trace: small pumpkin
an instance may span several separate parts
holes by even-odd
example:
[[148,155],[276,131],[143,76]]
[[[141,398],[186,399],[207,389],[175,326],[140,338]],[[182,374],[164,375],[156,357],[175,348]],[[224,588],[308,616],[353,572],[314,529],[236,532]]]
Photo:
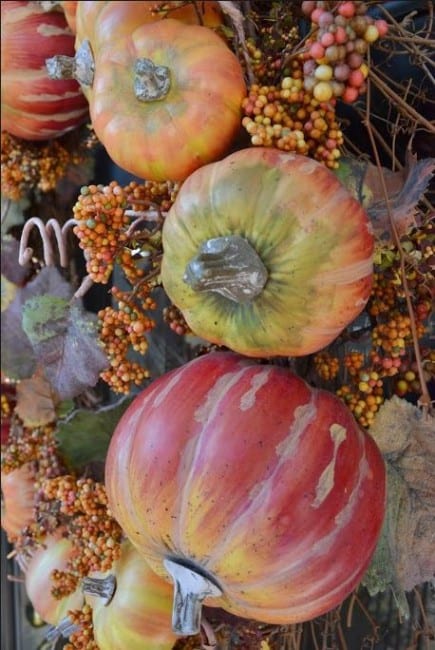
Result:
[[302,356],[318,351],[333,341],[362,311],[370,295],[372,280],[373,236],[368,218],[363,208],[324,165],[307,157],[270,148],[255,147],[238,151],[222,160],[196,170],[183,184],[164,222],[161,279],[169,297],[181,311],[193,332],[203,338],[248,356]]
[[143,558],[127,539],[122,545],[121,554],[110,571],[104,573],[94,572],[82,580],[82,587],[87,603],[91,604],[94,637],[100,650],[119,650],[123,648],[130,650],[171,650],[177,638],[171,630],[172,590],[169,584],[153,572]]
[[84,122],[88,116],[88,105],[79,85],[74,79],[62,80],[49,78],[45,63],[47,59],[59,54],[67,56],[74,55],[74,38],[61,11],[44,11],[37,2],[9,1],[1,3],[1,24],[2,28],[1,51],[1,111],[2,129],[17,137],[35,141],[51,139],[60,136]]
[[68,563],[73,553],[74,548],[70,540],[62,535],[62,531],[58,531],[45,537],[41,546],[34,550],[25,568],[25,590],[35,610],[43,620],[52,625],[57,625],[67,614],[68,610],[80,609],[84,602],[84,597],[79,587],[69,595],[59,599],[54,596],[52,592],[53,585],[52,574],[54,570],[62,571],[67,570]]
[[[166,180],[181,181],[197,168],[225,154],[240,128],[241,105],[246,89],[242,68],[237,57],[216,33],[204,26],[184,24],[180,21],[169,18],[140,26],[127,36],[117,38],[115,33],[109,44],[95,48],[91,41],[83,41],[76,55],[76,61],[67,64],[66,74],[76,74],[89,101],[91,121],[96,134],[114,162],[127,171],[143,179],[158,181]],[[64,74],[64,60],[57,60],[53,66],[53,74]]]
[[20,467],[9,472],[2,472],[1,479],[2,502],[1,515],[1,525],[10,541],[14,541],[22,532],[24,528],[34,521],[34,511],[36,490],[35,483],[35,474],[32,463],[26,463]]
[[195,634],[198,630],[202,602],[244,617],[277,624],[300,622],[319,616],[340,603],[357,586],[374,552],[385,511],[385,469],[383,459],[371,436],[359,428],[348,408],[332,393],[313,388],[285,368],[262,363],[228,352],[213,352],[200,357],[158,378],[136,397],[119,421],[110,443],[106,463],[105,482],[110,510],[134,545],[156,573],[174,581],[175,591],[173,625],[178,634]]

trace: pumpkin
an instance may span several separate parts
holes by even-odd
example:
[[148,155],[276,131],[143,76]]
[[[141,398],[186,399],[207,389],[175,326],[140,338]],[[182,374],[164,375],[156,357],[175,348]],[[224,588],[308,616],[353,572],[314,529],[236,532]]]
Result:
[[77,8],[80,3],[76,0],[63,0],[59,3],[64,13],[65,18],[68,25],[72,33],[76,34],[77,29],[76,20]]
[[[218,158],[226,152],[240,128],[241,102],[247,91],[242,68],[237,58],[220,37],[207,27],[196,25],[187,25],[175,19],[165,19],[139,27],[123,38],[113,37],[108,45],[95,50],[90,41],[84,41],[76,54],[76,62],[67,64],[67,74],[76,72],[89,101],[91,121],[96,134],[114,162],[125,170],[143,179],[158,181],[166,180],[181,181],[200,166]],[[60,59],[58,69],[53,65],[53,74],[64,75],[63,63]]]
[[20,467],[9,472],[2,472],[1,479],[2,500],[1,525],[10,541],[14,541],[22,532],[25,527],[32,523],[34,516],[34,509],[36,489],[35,486],[35,473],[31,463],[26,463]]
[[[76,48],[78,49],[84,40],[89,40],[91,48],[96,52],[105,44],[109,45],[116,39],[128,36],[136,29],[142,25],[160,20],[166,16],[188,24],[202,24],[210,28],[217,28],[222,24],[223,18],[218,3],[213,0],[207,0],[199,2],[196,10],[192,3],[181,5],[176,1],[160,3],[164,8],[164,13],[157,11],[159,3],[146,0],[127,1],[119,0],[93,1],[85,0],[78,3],[76,18],[76,31],[77,35]],[[74,4],[62,2],[62,4]]]
[[61,11],[46,12],[35,2],[8,1],[1,3],[1,24],[2,28],[1,51],[1,111],[2,129],[17,137],[36,141],[49,139],[60,136],[84,122],[88,116],[88,105],[79,85],[74,79],[64,80],[49,79],[45,64],[46,60],[56,54],[74,55],[74,38]]
[[32,606],[42,619],[52,625],[58,625],[67,614],[69,610],[80,609],[84,602],[84,597],[79,587],[69,595],[60,599],[54,597],[52,593],[53,584],[52,579],[53,570],[65,571],[74,549],[70,540],[62,536],[61,530],[46,536],[42,546],[38,547],[33,553],[25,568],[25,589]]
[[161,279],[168,296],[181,311],[192,331],[198,336],[248,356],[302,356],[318,351],[333,341],[362,311],[370,295],[372,280],[373,237],[368,217],[359,203],[324,165],[307,157],[270,148],[255,147],[238,151],[222,160],[196,170],[183,184],[164,222]]
[[82,580],[82,588],[87,602],[91,605],[94,636],[99,650],[118,650],[122,648],[133,650],[171,650],[177,638],[171,630],[172,590],[168,583],[154,573],[134,547],[128,540],[123,542],[119,559],[115,562],[110,572],[100,573],[95,571]]
[[385,511],[385,469],[383,459],[371,436],[359,428],[348,408],[333,393],[313,388],[289,370],[227,352],[210,352],[160,377],[135,397],[118,423],[110,443],[106,463],[105,482],[110,510],[129,538],[157,574],[175,581],[173,628],[179,634],[197,633],[202,603],[223,608],[233,614],[275,624],[301,622],[323,614],[341,602],[357,586],[374,552]]

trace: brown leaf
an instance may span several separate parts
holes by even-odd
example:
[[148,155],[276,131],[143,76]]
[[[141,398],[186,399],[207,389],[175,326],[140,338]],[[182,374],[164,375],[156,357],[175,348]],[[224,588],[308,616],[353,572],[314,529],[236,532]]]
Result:
[[30,427],[34,427],[43,426],[56,420],[56,406],[59,402],[57,395],[46,378],[41,368],[37,368],[33,376],[28,379],[24,379],[17,384],[17,402],[15,410],[18,415],[22,420],[25,426]]
[[389,588],[393,589],[399,602],[404,603],[403,593],[422,583],[433,579],[435,566],[435,419],[408,402],[395,396],[383,404],[370,431],[381,451],[386,462],[388,502],[383,534],[364,582],[372,595]]

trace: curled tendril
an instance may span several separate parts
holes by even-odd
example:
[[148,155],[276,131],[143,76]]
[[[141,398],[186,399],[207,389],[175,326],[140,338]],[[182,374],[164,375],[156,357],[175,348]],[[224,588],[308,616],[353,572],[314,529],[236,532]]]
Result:
[[62,227],[56,219],[49,219],[46,224],[39,217],[31,217],[25,224],[21,235],[19,253],[19,264],[23,266],[29,262],[33,255],[33,249],[28,246],[28,242],[31,230],[35,227],[37,227],[41,236],[43,245],[43,258],[46,266],[54,266],[54,253],[51,236],[54,233],[59,254],[60,265],[65,268],[68,263],[68,259],[66,243],[66,232],[73,226],[77,225],[76,219],[69,219]]

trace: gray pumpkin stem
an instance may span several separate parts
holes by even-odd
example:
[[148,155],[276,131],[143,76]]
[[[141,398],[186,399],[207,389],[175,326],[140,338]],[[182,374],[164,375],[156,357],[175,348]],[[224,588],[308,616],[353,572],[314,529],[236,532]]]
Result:
[[165,568],[172,578],[174,585],[174,596],[172,618],[172,629],[175,634],[183,636],[194,635],[200,633],[201,623],[201,613],[203,600],[208,596],[220,596],[223,592],[211,579],[192,568],[176,561],[165,559],[163,563]]
[[51,58],[47,59],[45,63],[48,75],[52,79],[58,80],[65,79],[74,79],[83,86],[91,87],[93,83],[95,72],[95,61],[89,40],[84,40],[77,51],[74,57],[62,55],[57,55]]
[[102,598],[106,607],[111,601],[115,593],[117,584],[115,575],[110,574],[104,578],[89,577],[89,576],[83,578],[81,582],[81,589],[85,594]]
[[187,265],[183,279],[194,291],[214,291],[237,303],[249,303],[261,293],[267,281],[268,273],[266,268],[258,254],[246,239],[238,235],[231,235],[210,239],[202,244],[197,255]]
[[166,96],[170,89],[171,84],[170,71],[168,67],[154,64],[150,59],[144,58],[140,58],[135,61],[134,72],[135,72],[134,85],[134,92],[137,99],[144,102],[156,101],[162,99]]

